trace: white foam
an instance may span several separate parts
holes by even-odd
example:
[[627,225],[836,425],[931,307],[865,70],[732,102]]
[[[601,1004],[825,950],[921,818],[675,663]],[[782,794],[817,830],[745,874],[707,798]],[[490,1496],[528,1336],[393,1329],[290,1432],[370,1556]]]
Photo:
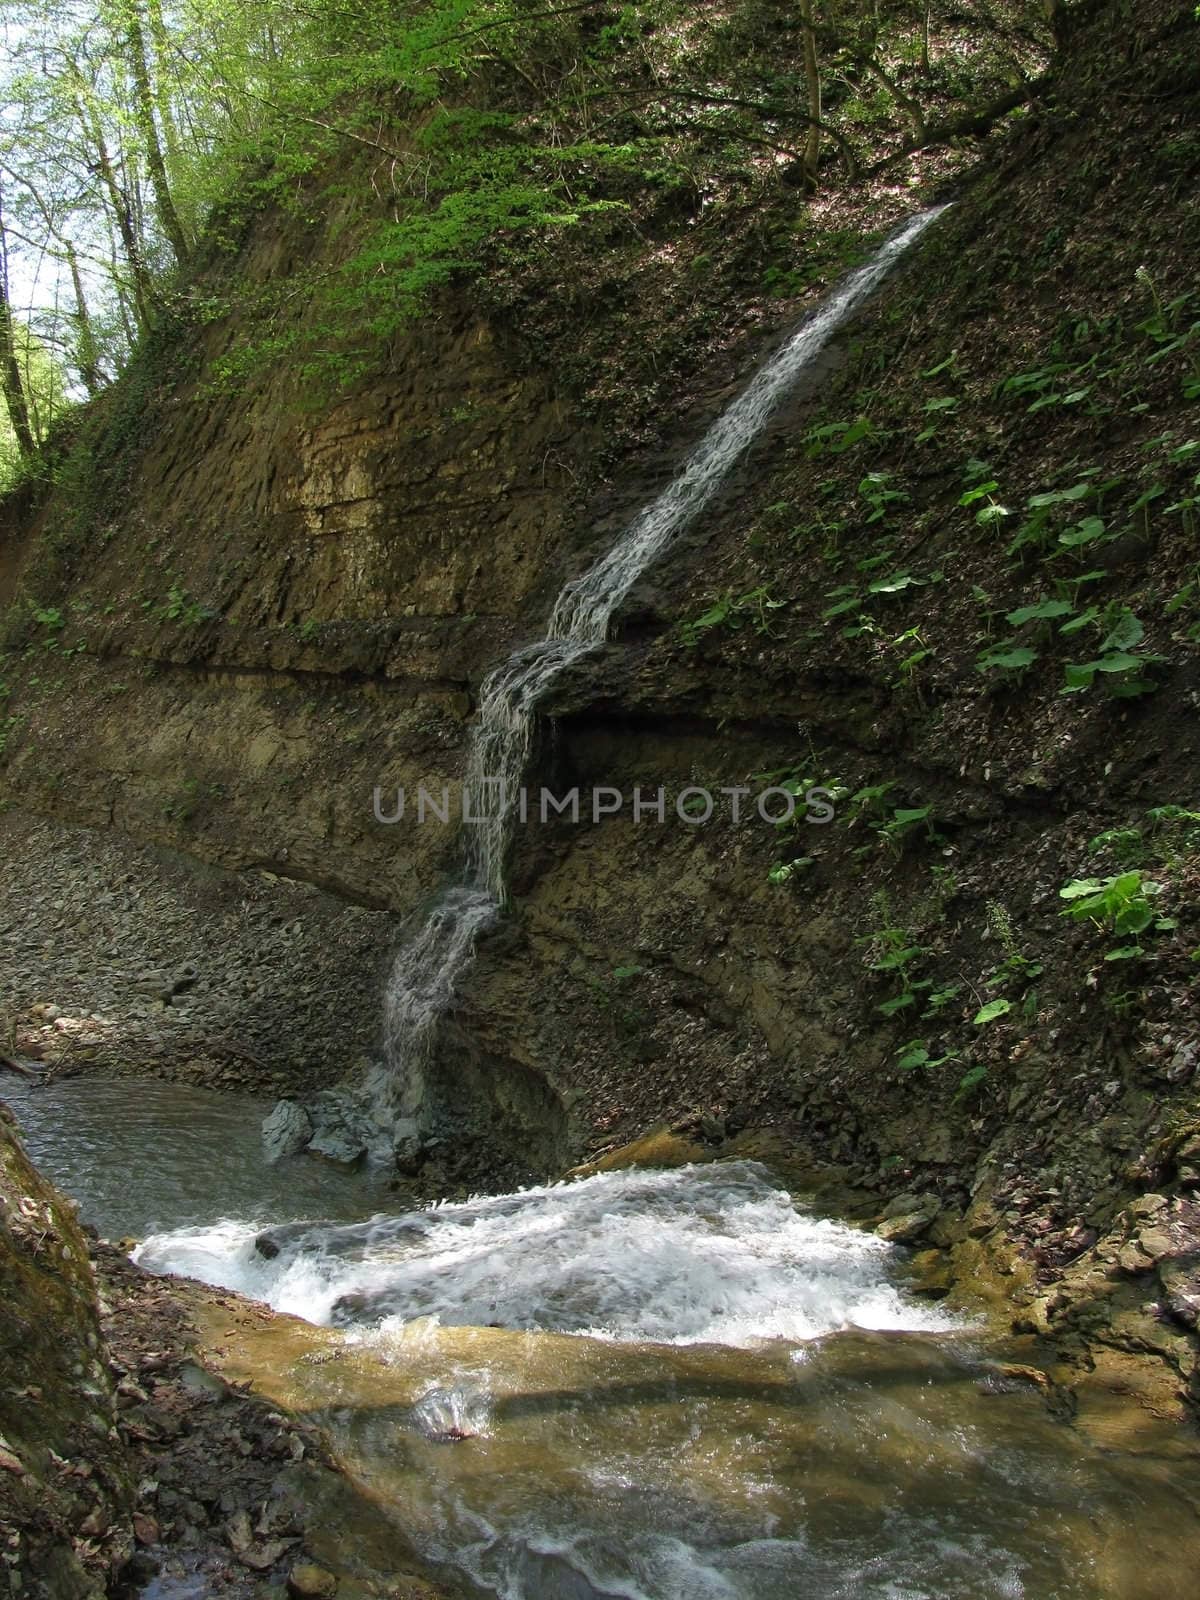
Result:
[[288,1237],[276,1258],[266,1261],[254,1248],[255,1226],[232,1222],[156,1235],[144,1242],[136,1258],[152,1271],[180,1273],[241,1292],[318,1323],[353,1322],[392,1331],[416,1318],[434,1318],[446,1325],[481,1325],[585,1335],[620,1342],[752,1344],[765,1339],[806,1341],[843,1328],[933,1331],[955,1326],[945,1314],[904,1294],[888,1276],[896,1251],[872,1234],[799,1212],[762,1166],[740,1161],[662,1171],[621,1171],[342,1228],[313,1227],[300,1237]]

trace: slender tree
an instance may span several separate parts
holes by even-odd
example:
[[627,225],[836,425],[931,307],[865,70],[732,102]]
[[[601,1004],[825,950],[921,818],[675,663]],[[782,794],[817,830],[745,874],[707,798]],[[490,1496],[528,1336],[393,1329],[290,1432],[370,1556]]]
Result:
[[798,0],[803,30],[803,62],[808,104],[808,126],[804,147],[804,172],[807,186],[811,189],[817,188],[821,141],[822,89],[814,11],[814,0]]
[[3,194],[0,190],[0,382],[13,435],[22,458],[29,459],[36,452],[36,443],[32,428],[28,401],[25,391],[16,339],[16,328],[9,291],[7,236],[4,223]]
[[123,11],[124,39],[132,82],[134,115],[147,166],[157,219],[179,266],[185,266],[190,255],[189,244],[175,205],[156,121],[156,99],[152,84],[143,21],[137,0],[124,0]]

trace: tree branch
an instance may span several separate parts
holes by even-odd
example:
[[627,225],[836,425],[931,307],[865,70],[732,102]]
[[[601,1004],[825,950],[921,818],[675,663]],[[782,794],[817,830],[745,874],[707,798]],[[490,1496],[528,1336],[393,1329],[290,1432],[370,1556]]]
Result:
[[899,161],[922,150],[951,143],[960,138],[983,137],[1001,119],[1022,105],[1029,103],[1048,80],[1040,78],[1009,91],[987,105],[940,124],[929,127],[923,139],[914,139],[866,169],[865,176],[872,177]]

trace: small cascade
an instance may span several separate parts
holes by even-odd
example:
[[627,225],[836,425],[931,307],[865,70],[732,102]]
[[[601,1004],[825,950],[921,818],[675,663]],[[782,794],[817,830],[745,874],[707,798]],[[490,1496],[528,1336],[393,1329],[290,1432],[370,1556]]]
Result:
[[136,1256],[149,1270],[197,1276],[317,1323],[357,1329],[370,1339],[431,1318],[440,1326],[485,1327],[588,1336],[605,1342],[751,1346],[764,1339],[807,1341],[847,1328],[927,1331],[952,1329],[956,1320],[908,1295],[891,1280],[897,1252],[873,1234],[801,1212],[765,1168],[746,1160],[702,1166],[614,1172],[345,1225],[296,1223],[266,1229],[226,1221],[177,1229],[145,1239]]
[[444,893],[394,960],[385,989],[385,1056],[369,1087],[373,1122],[395,1139],[412,1137],[419,1124],[424,1096],[424,1069],[437,1020],[448,1008],[481,934],[498,918],[505,894],[504,873],[513,813],[527,765],[539,707],[551,686],[570,666],[605,640],[612,618],[636,581],[701,513],[798,378],[943,208],[934,208],[911,218],[861,267],[849,274],[708,429],[668,487],[639,513],[610,548],[559,592],[545,638],[522,648],[492,671],[484,682],[468,748],[465,786],[475,818],[468,833],[461,880]]

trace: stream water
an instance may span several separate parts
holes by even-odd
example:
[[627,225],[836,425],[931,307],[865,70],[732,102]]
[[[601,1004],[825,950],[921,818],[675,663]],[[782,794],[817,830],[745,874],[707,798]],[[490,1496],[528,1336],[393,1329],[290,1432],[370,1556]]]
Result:
[[260,1392],[319,1421],[351,1474],[398,1517],[418,1549],[482,1600],[1190,1600],[1200,1568],[1200,1476],[1193,1448],[1126,1401],[1106,1436],[1052,1416],[1039,1389],[1005,1369],[981,1322],[921,1299],[906,1286],[903,1253],[845,1224],[811,1215],[755,1162],[618,1173],[389,1215],[385,1195],[307,1157],[266,1167],[253,1136],[255,1106],[168,1085],[125,1082],[4,1086],[31,1154],[111,1234],[142,1232],[141,1264],[237,1289],[305,1319],[258,1323],[233,1339],[223,1313],[219,1339]]

